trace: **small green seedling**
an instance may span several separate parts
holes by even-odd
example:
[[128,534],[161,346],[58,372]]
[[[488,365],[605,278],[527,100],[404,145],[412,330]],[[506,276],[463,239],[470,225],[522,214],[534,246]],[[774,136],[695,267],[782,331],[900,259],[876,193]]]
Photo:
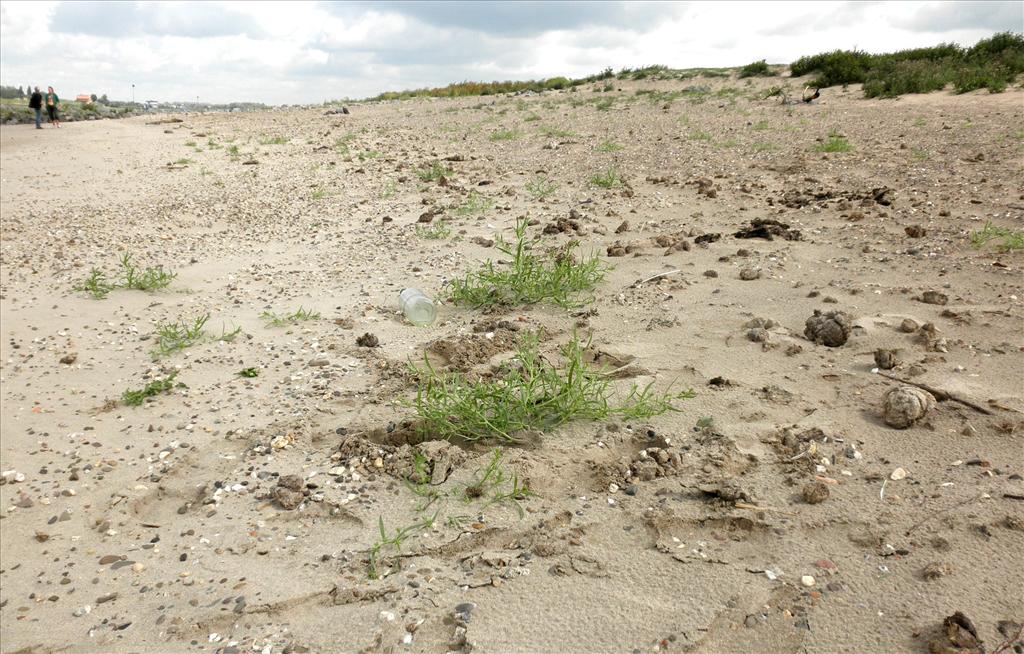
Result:
[[321,314],[311,310],[307,310],[300,306],[300,308],[291,314],[280,315],[270,311],[265,311],[259,315],[266,323],[267,327],[281,327],[290,324],[294,324],[305,321],[316,320],[321,319]]
[[254,378],[258,377],[260,373],[260,369],[256,367],[249,367],[243,369],[237,373],[240,376],[246,378]]
[[170,391],[175,387],[184,387],[184,384],[180,383],[175,384],[174,381],[179,372],[175,371],[166,377],[149,383],[144,388],[137,390],[125,390],[122,395],[122,401],[125,405],[132,406],[139,406],[143,404],[147,398],[153,397],[161,393]]

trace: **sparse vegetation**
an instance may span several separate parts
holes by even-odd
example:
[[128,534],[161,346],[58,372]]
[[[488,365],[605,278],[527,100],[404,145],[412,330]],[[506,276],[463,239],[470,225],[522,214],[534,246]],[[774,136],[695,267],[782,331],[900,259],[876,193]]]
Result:
[[130,406],[139,406],[143,404],[146,399],[171,390],[176,386],[185,386],[181,383],[175,384],[174,381],[179,372],[175,371],[166,377],[151,382],[141,389],[135,390],[124,390],[121,400],[123,404]]
[[429,225],[417,225],[415,228],[415,233],[417,237],[429,240],[443,240],[449,238],[452,234],[452,230],[445,221],[439,220]]
[[88,278],[74,290],[84,290],[97,299],[105,298],[110,292],[119,288],[151,292],[165,288],[173,281],[177,274],[159,267],[148,267],[141,270],[133,263],[131,252],[125,252],[120,259],[120,269],[121,277],[119,281],[110,281],[103,272],[95,268],[91,270]]
[[1024,35],[1005,31],[980,41],[970,48],[963,48],[955,44],[948,44],[875,55],[860,51],[836,51],[800,58],[790,66],[793,77],[818,73],[811,85],[823,87],[862,82],[865,97],[894,97],[909,93],[925,93],[943,88],[951,83],[958,94],[986,87],[991,92],[1000,92],[1013,82],[1016,76],[1024,71]]
[[495,378],[472,381],[460,373],[438,372],[425,360],[423,367],[412,367],[419,381],[417,397],[412,401],[422,432],[436,438],[469,440],[494,439],[514,442],[522,432],[529,430],[548,431],[575,419],[603,420],[615,417],[626,419],[642,419],[678,409],[675,402],[693,397],[692,391],[655,393],[650,385],[641,389],[634,386],[620,404],[612,402],[611,377],[587,364],[585,356],[589,344],[575,336],[560,352],[565,362],[557,368],[539,353],[537,334],[527,333],[521,339],[514,358],[505,364]]
[[854,149],[845,137],[833,132],[829,136],[827,140],[816,145],[813,149],[818,152],[829,153],[840,153],[849,152]]
[[493,205],[493,201],[481,194],[475,191],[471,191],[465,202],[454,209],[454,213],[458,216],[466,216],[484,213],[490,209]]
[[540,176],[526,183],[525,189],[534,199],[539,200],[549,197],[555,193],[557,189],[557,184],[546,177]]
[[539,242],[526,238],[527,220],[522,218],[517,221],[514,243],[508,243],[499,237],[496,248],[513,259],[509,266],[499,266],[489,259],[481,269],[452,282],[450,296],[454,303],[475,308],[496,305],[514,306],[544,302],[551,302],[563,307],[580,306],[591,299],[585,295],[603,279],[605,268],[596,256],[577,260],[574,253],[579,243],[571,242],[556,252],[543,255],[535,253]]
[[540,133],[545,136],[555,138],[572,138],[578,136],[576,133],[569,130],[565,130],[549,126],[542,126],[539,130]]
[[623,181],[619,172],[613,168],[609,168],[608,170],[594,175],[589,179],[590,183],[596,186],[607,189],[615,188],[623,185]]
[[442,177],[446,177],[452,175],[454,171],[444,166],[438,162],[434,162],[427,166],[417,171],[417,175],[420,180],[424,182],[434,182],[439,181]]
[[260,369],[257,367],[248,367],[239,371],[238,375],[245,378],[253,378],[258,377],[260,373]]
[[271,137],[264,137],[260,138],[259,143],[262,145],[283,145],[288,143],[289,139],[285,137],[281,136],[275,136]]
[[220,336],[212,337],[205,331],[205,327],[210,317],[208,313],[196,318],[190,323],[184,320],[180,320],[174,323],[158,323],[155,329],[155,345],[150,356],[155,360],[165,357],[207,340],[230,342],[242,332],[240,327],[229,332],[223,329]]
[[740,69],[738,76],[740,78],[744,78],[758,76],[765,76],[767,77],[774,76],[775,72],[767,65],[766,60],[762,59],[762,60],[750,63]]
[[971,233],[970,238],[971,245],[976,249],[980,249],[992,240],[998,240],[997,250],[1005,252],[1024,249],[1024,230],[1013,230],[996,226],[990,222],[986,222],[982,230]]
[[601,152],[617,152],[625,148],[621,145],[610,140],[606,140],[597,146],[597,150]]
[[493,132],[489,137],[491,141],[504,141],[515,140],[519,138],[521,134],[515,130],[504,130]]
[[301,322],[321,319],[321,313],[310,310],[307,310],[300,306],[297,310],[289,314],[279,314],[269,311],[265,311],[260,314],[260,318],[263,319],[268,327],[280,327]]

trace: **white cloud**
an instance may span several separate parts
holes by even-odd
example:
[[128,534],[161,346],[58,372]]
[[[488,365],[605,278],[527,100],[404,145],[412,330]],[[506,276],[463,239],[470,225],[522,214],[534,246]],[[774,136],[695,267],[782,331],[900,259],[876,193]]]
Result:
[[465,79],[518,79],[592,74],[608,66],[618,69],[658,63],[676,67],[733,66],[764,58],[779,64],[826,50],[855,47],[874,52],[933,45],[943,40],[969,44],[1000,29],[1020,30],[1024,5],[1018,2],[954,3],[801,2],[559,3],[320,3],[316,2],[192,3],[68,3],[4,1],[0,8],[0,76],[5,84],[53,85],[65,96],[92,92],[126,100],[136,84],[136,99],[232,101],[303,103],[347,96],[361,97],[399,88],[441,85]]

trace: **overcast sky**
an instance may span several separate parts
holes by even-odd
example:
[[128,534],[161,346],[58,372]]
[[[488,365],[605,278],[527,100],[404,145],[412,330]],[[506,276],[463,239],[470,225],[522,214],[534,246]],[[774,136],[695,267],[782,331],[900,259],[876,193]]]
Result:
[[314,102],[466,80],[482,81],[588,75],[604,69],[660,64],[676,67],[739,66],[765,57],[769,63],[788,63],[801,56],[838,48],[857,48],[876,52],[954,42],[968,45],[995,32],[1024,30],[1023,2],[481,2],[200,2],[4,2],[0,3],[0,76],[4,85],[53,85],[64,98],[83,93],[107,94],[114,99],[130,99],[134,83],[136,100],[256,101],[271,104]]

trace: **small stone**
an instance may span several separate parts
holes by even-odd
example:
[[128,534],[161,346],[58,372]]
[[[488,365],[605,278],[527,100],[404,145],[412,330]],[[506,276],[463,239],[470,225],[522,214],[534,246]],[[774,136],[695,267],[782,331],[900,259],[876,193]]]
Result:
[[739,278],[744,281],[750,281],[758,279],[761,277],[761,272],[759,269],[751,268],[747,267],[742,269],[739,274]]
[[920,238],[926,236],[927,231],[923,226],[919,225],[913,225],[905,227],[905,232],[909,237],[914,238]]
[[925,566],[925,567],[922,571],[922,576],[925,580],[932,581],[952,574],[953,570],[952,566],[947,563],[934,562]]
[[70,365],[76,362],[78,356],[76,352],[69,352],[61,357],[59,361],[61,364]]
[[890,370],[896,366],[898,362],[896,354],[896,350],[880,348],[875,350],[874,355],[875,364],[879,368],[885,370]]
[[908,473],[904,468],[898,466],[890,475],[890,480],[897,481],[901,480],[907,477]]
[[919,328],[919,324],[915,321],[906,317],[901,323],[900,327],[900,331],[907,333],[913,333]]
[[763,328],[752,328],[747,333],[748,340],[758,343],[762,343],[767,342],[770,338],[770,332]]
[[717,278],[719,275],[717,271],[713,270],[705,270],[703,274],[705,277],[712,278]]
[[748,628],[752,628],[756,626],[758,621],[756,616],[752,615],[746,615],[744,622],[744,626]]
[[307,364],[308,366],[313,367],[324,367],[329,365],[330,361],[326,358],[312,358]]
[[942,293],[935,291],[925,291],[920,298],[923,303],[938,305],[946,305],[948,302],[948,296]]
[[477,605],[475,603],[467,602],[456,605],[454,612],[457,618],[459,618],[464,622],[469,622],[471,617],[472,612],[476,609]]
[[371,333],[366,333],[361,336],[357,337],[356,342],[357,346],[371,348],[375,348],[379,346],[379,340],[377,336]]
[[808,587],[812,587],[816,584],[814,577],[810,575],[805,575],[801,577],[801,582],[803,586]]
[[125,557],[120,555],[105,555],[99,559],[99,565],[108,565],[125,559]]

